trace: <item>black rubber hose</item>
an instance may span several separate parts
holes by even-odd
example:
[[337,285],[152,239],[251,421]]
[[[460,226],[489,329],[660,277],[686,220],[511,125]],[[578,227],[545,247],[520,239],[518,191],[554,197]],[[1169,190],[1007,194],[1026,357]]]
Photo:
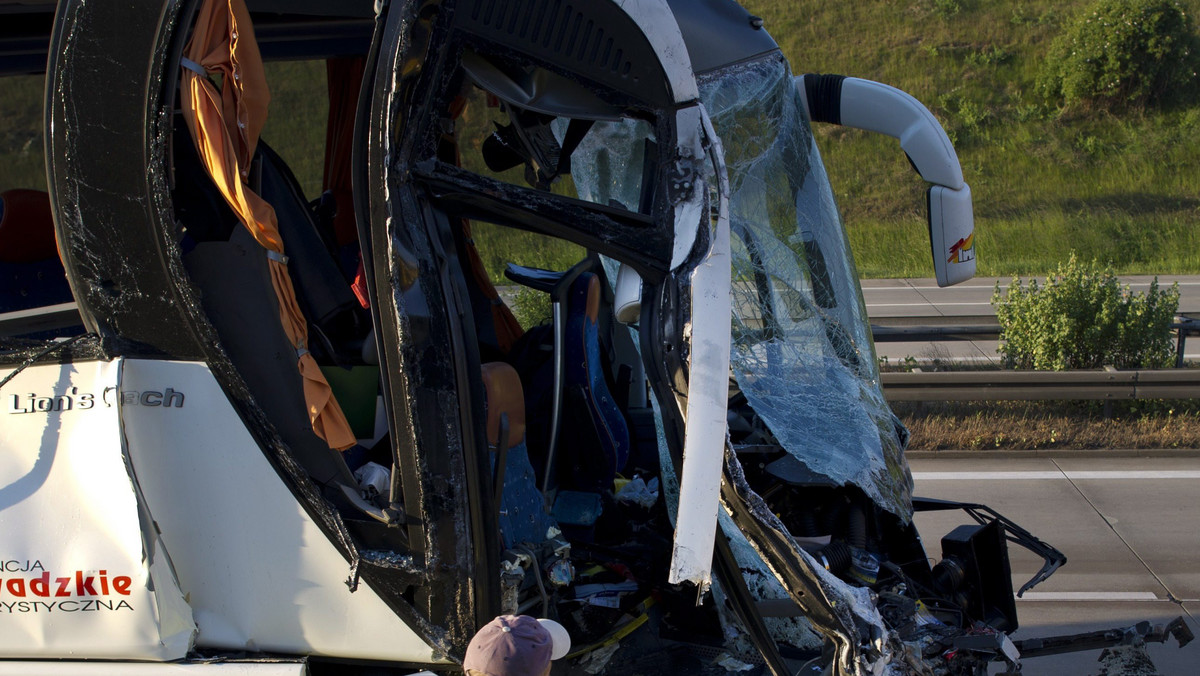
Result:
[[841,96],[843,83],[847,76],[828,74],[810,74],[804,75],[803,79],[811,120],[815,122],[826,122],[841,125]]
[[840,524],[842,515],[845,510],[846,503],[841,501],[837,501],[827,507],[824,512],[823,517],[824,533],[833,533],[838,532],[838,528]]
[[813,537],[825,534],[820,532],[815,514],[810,510],[805,509],[801,512],[799,517],[798,528],[799,532],[795,535],[802,537]]
[[867,523],[865,513],[861,506],[856,504],[850,508],[848,518],[848,526],[847,541],[850,547],[862,550],[866,549],[867,529]]
[[849,569],[851,562],[851,553],[849,548],[843,541],[833,541],[817,552],[817,560],[823,563],[827,570],[835,574],[839,574]]

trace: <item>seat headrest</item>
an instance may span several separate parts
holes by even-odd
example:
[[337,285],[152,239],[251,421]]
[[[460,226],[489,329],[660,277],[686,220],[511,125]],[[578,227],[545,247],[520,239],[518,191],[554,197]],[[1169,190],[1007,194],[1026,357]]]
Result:
[[500,420],[501,414],[507,414],[509,427],[507,447],[511,448],[524,441],[526,421],[523,389],[518,373],[511,365],[501,362],[490,362],[482,365],[482,375],[486,391],[487,409],[487,440],[489,444],[497,444],[499,440]]
[[13,189],[0,193],[0,262],[15,263],[27,263],[38,262],[59,257],[57,248],[49,198],[47,192],[27,189]]
[[631,267],[622,263],[619,268],[614,295],[614,314],[617,321],[627,325],[636,323],[640,320],[641,310],[642,281],[639,274]]

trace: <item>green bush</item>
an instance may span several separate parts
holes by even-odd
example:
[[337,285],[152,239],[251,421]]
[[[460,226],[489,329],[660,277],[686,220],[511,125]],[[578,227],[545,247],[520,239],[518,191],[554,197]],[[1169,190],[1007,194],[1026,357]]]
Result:
[[518,322],[524,329],[528,330],[540,324],[549,323],[552,319],[552,308],[549,294],[544,292],[525,287],[520,287],[516,291],[511,308]]
[[1100,266],[1094,261],[1083,265],[1073,256],[1041,285],[1033,279],[1027,288],[1015,277],[1005,296],[998,283],[992,299],[1001,327],[1003,343],[1000,349],[1008,368],[1059,370],[1097,368],[1108,365],[1120,368],[1161,368],[1169,365],[1174,357],[1170,325],[1178,307],[1179,293],[1177,285],[1160,290],[1156,278],[1146,294],[1135,294],[1120,283],[1110,266]]
[[1080,104],[1110,109],[1186,100],[1196,91],[1196,74],[1200,67],[1200,42],[1184,9],[1173,0],[1098,0],[1073,21],[1053,43],[1040,75],[1042,89],[1049,99],[1069,106]]

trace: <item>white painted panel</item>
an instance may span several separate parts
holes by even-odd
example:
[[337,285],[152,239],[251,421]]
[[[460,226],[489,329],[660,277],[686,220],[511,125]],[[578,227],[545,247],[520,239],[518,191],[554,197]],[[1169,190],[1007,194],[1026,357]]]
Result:
[[[692,192],[688,198],[675,204],[673,213],[674,229],[673,250],[670,268],[673,271],[680,267],[692,251],[702,222],[707,224],[708,220],[706,195],[707,187],[703,179],[703,174],[697,169],[692,177],[695,185],[689,187]],[[696,105],[679,110],[676,114],[676,125],[678,137],[677,152],[684,162],[691,162],[698,166],[707,158],[703,141],[704,134],[702,118],[702,106]]]
[[[79,364],[34,366],[20,372],[0,393],[0,657],[60,657],[159,660],[179,659],[187,653],[196,627],[172,574],[160,541],[143,537],[143,516],[122,449],[118,409],[119,364],[85,361]],[[0,369],[0,380],[13,371]]]
[[[726,439],[731,337],[731,269],[728,179],[723,162],[723,150],[703,106],[698,106],[706,132],[713,147],[711,155],[716,161],[719,210],[709,252],[692,274],[691,338],[684,452],[680,480],[680,495],[669,580],[673,584],[685,581],[706,587],[710,580]],[[706,217],[703,227],[713,227]]]
[[188,593],[200,630],[198,646],[424,663],[432,661],[432,649],[404,624],[364,582],[354,594],[346,586],[350,566],[304,511],[257,446],[204,364],[127,360],[123,387],[129,392],[178,392],[177,406],[129,406],[123,414],[134,466],[148,503],[174,559],[182,588]]
[[666,73],[676,104],[698,100],[699,94],[689,55],[680,29],[672,11],[665,0],[612,0],[615,4],[628,14],[644,32],[647,39],[655,50]]

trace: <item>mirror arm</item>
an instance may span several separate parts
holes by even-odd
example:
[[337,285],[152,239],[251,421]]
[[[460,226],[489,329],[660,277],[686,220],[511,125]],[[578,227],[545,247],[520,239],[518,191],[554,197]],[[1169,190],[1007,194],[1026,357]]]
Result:
[[927,108],[911,95],[885,84],[847,76],[807,74],[797,77],[797,85],[805,95],[801,97],[810,120],[871,131],[896,138],[916,171],[932,185],[927,196],[929,234],[938,286],[949,286],[969,279],[975,275],[974,223],[970,188],[964,181],[960,164],[952,143],[939,122]]

